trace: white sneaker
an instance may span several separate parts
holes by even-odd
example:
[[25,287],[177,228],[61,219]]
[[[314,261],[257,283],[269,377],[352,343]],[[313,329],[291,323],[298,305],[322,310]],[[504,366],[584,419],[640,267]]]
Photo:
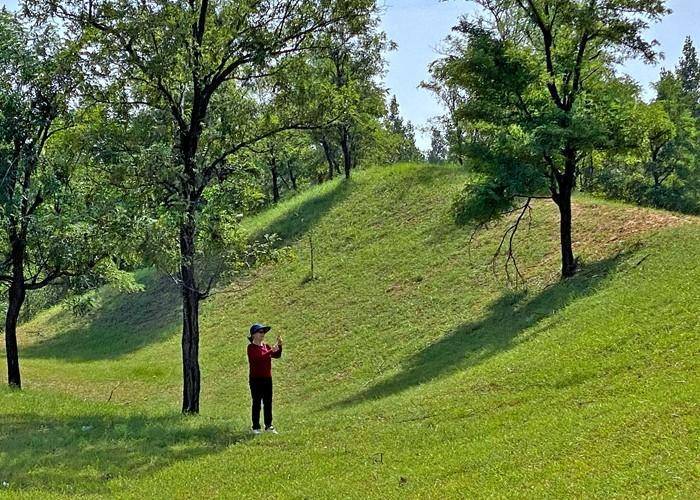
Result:
[[251,429],[251,432],[254,434],[260,434],[262,433],[261,429],[257,428],[259,429]]
[[272,426],[265,428],[265,432],[268,432],[274,434],[278,434],[278,431]]

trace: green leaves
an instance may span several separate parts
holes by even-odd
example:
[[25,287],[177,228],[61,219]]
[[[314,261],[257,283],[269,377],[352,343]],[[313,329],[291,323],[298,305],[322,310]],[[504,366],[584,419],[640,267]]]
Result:
[[[448,39],[450,49],[447,57],[435,63],[433,70],[436,85],[463,90],[463,97],[453,112],[457,122],[473,132],[463,150],[472,169],[482,174],[483,190],[470,185],[458,204],[478,194],[494,205],[494,210],[481,210],[482,214],[498,214],[512,200],[515,192],[524,196],[541,195],[565,177],[573,179],[578,161],[595,151],[624,150],[639,134],[629,130],[634,123],[639,89],[629,82],[616,78],[611,63],[629,55],[640,54],[653,60],[653,44],[642,39],[642,31],[648,21],[656,20],[666,12],[662,1],[606,0],[599,2],[584,2],[575,0],[519,2],[503,1],[478,2],[486,7],[485,15],[472,21],[463,20],[456,28],[457,36]],[[470,209],[458,218],[479,220]],[[502,24],[502,19],[510,19],[508,27]]]

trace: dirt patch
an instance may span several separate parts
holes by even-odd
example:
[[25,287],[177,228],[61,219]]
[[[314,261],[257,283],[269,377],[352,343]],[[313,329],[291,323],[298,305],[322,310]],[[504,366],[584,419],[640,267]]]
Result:
[[[574,202],[572,207],[573,239],[572,243],[575,256],[582,258],[583,263],[596,261],[612,256],[637,243],[643,243],[646,238],[660,230],[685,224],[700,223],[700,217],[696,217],[647,208],[604,203],[583,199]],[[518,234],[521,244],[529,238],[542,238],[548,242],[546,250],[532,260],[523,260],[521,268],[528,282],[550,283],[559,279],[560,256],[559,239],[559,214],[556,206],[552,201],[537,200],[533,205],[533,227],[539,228],[537,235],[529,234],[526,226],[524,231]]]
[[605,253],[616,246],[637,240],[642,236],[663,229],[697,221],[695,217],[676,214],[637,207],[625,207],[583,202],[573,204],[572,211],[574,229],[573,240],[574,250],[578,247],[594,254]]

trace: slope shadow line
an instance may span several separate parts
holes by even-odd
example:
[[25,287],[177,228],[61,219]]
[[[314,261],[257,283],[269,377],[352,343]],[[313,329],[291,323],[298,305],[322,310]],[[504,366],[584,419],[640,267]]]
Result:
[[[162,342],[180,333],[181,312],[180,293],[170,278],[152,270],[142,271],[138,280],[144,287],[144,291],[126,294],[107,289],[102,291],[103,297],[102,304],[88,315],[88,320],[76,327],[23,348],[20,355],[27,358],[58,359],[73,361],[88,361],[116,359],[156,343]],[[276,233],[282,238],[282,244],[287,244],[310,229],[337,203],[346,197],[352,189],[353,182],[341,181],[321,194],[308,198],[293,210],[289,210],[252,236],[257,238],[266,233]],[[60,311],[59,315],[70,315],[70,311]]]
[[235,430],[223,424],[200,424],[181,417],[113,416],[94,414],[67,417],[49,416],[32,413],[0,415],[0,449],[4,451],[0,465],[3,481],[8,482],[10,490],[39,489],[60,493],[70,491],[74,494],[110,494],[109,481],[117,477],[132,479],[149,475],[176,462],[216,453],[250,438],[250,433]]
[[627,252],[592,264],[576,276],[548,287],[530,298],[526,291],[505,293],[489,305],[486,316],[478,321],[466,322],[448,332],[440,339],[412,356],[403,364],[400,372],[356,394],[326,406],[326,410],[352,406],[370,400],[385,398],[421,384],[426,383],[481,363],[492,357],[513,347],[519,334],[546,318],[551,316],[582,297],[593,294],[598,286],[631,252]]

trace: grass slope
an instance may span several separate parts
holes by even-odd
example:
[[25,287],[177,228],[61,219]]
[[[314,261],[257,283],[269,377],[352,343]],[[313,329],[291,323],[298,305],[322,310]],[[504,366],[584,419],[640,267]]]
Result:
[[[513,289],[505,285],[502,271],[494,275],[489,262],[506,222],[481,234],[469,245],[470,233],[451,224],[448,204],[467,176],[457,168],[404,165],[360,172],[349,182],[330,182],[306,192],[251,220],[250,231],[279,232],[293,248],[293,258],[261,270],[248,283],[231,285],[205,303],[202,313],[202,416],[179,417],[180,369],[177,293],[150,270],[139,273],[146,291],[126,296],[103,289],[97,310],[80,320],[58,307],[45,311],[21,329],[21,358],[26,389],[20,393],[0,389],[0,485],[0,493],[15,497],[112,496],[140,498],[197,496],[301,498],[649,496],[687,498],[699,495],[699,369],[700,224],[694,219],[583,198],[576,200],[574,247],[585,267],[569,281],[559,282],[556,213],[546,202],[535,206],[530,227],[519,236],[517,255],[528,285]],[[250,438],[245,334],[251,321],[269,321],[286,339],[284,358],[275,362],[275,419],[281,435]],[[309,281],[309,234],[313,238],[318,279]]]

